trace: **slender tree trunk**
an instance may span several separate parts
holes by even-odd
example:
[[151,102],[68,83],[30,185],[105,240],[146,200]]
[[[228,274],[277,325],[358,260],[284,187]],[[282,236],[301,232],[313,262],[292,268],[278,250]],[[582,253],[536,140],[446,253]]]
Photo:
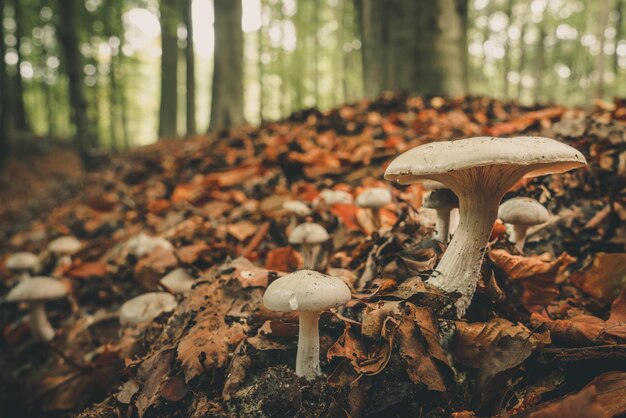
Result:
[[196,120],[195,116],[196,112],[195,89],[195,67],[194,44],[193,26],[192,17],[192,0],[185,0],[184,9],[184,23],[187,29],[187,43],[185,51],[186,63],[186,136],[192,136],[196,134]]
[[545,60],[544,43],[546,35],[545,21],[541,21],[539,29],[539,38],[537,42],[536,51],[535,63],[534,80],[535,80],[534,101],[536,103],[541,102],[544,96],[543,93],[543,80],[545,65]]
[[84,89],[83,69],[79,47],[78,25],[79,21],[78,14],[83,5],[82,0],[64,0],[58,2],[59,25],[57,29],[58,37],[65,54],[65,67],[67,72],[69,87],[69,96],[73,122],[75,126],[75,147],[80,156],[85,168],[89,168],[91,164],[90,151],[90,137],[89,122],[87,110],[87,101]]
[[312,27],[313,27],[313,49],[314,89],[315,105],[318,109],[320,106],[320,83],[319,54],[319,10],[320,4],[319,0],[311,0],[313,5]]
[[[264,102],[265,98],[264,89],[264,84],[263,80],[264,74],[263,53],[264,49],[263,36],[263,27],[262,24],[257,33],[257,43],[258,63],[259,101],[259,123],[262,123],[264,119]],[[261,9],[263,12],[263,6],[261,3]]]
[[385,89],[404,90],[425,95],[436,94],[456,94],[464,92],[464,50],[467,48],[463,22],[467,1],[443,0],[435,2],[428,0],[359,0],[356,4],[360,12],[363,49],[363,60],[365,91],[367,97],[373,97]]
[[[2,24],[0,24],[0,57],[3,57],[0,60],[0,169],[4,168],[8,154],[9,149],[8,132],[8,117],[9,97],[7,89],[8,87],[8,80],[4,58],[6,50],[4,40],[4,28]],[[1,23],[4,17],[5,2],[4,0],[0,0],[0,21]]]
[[505,29],[505,40],[504,44],[505,54],[503,58],[504,65],[503,76],[503,97],[507,100],[510,96],[510,88],[509,75],[511,64],[511,59],[510,55],[511,45],[508,33],[508,29],[511,25],[513,14],[513,0],[508,0],[506,6],[507,26]]
[[460,18],[461,24],[460,30],[461,32],[460,46],[462,65],[462,93],[468,93],[470,90],[470,60],[468,46],[469,15],[469,0],[456,0],[457,10]]
[[177,137],[178,98],[177,94],[178,76],[178,49],[177,28],[179,21],[179,7],[176,0],[161,0],[160,7],[161,38],[162,44],[161,69],[161,92],[159,116],[159,125],[158,134],[160,138],[167,137]]
[[24,99],[24,89],[23,80],[20,69],[22,64],[21,43],[21,39],[23,36],[22,4],[23,0],[14,0],[13,4],[15,13],[14,17],[16,25],[15,30],[16,43],[15,48],[16,49],[18,58],[14,89],[14,112],[13,116],[14,120],[14,128],[19,131],[30,132],[30,126],[28,122],[27,114]]
[[528,22],[526,18],[526,19],[522,25],[521,30],[519,44],[520,42],[520,47],[521,53],[520,55],[518,68],[519,80],[517,84],[517,88],[516,97],[517,101],[520,101],[522,96],[523,90],[523,86],[522,82],[524,74],[527,58],[527,54],[524,39],[527,30]]
[[[624,20],[624,13],[626,13],[626,0],[618,0],[615,9],[617,13],[617,17],[615,25],[615,39],[617,40],[624,39],[624,35],[622,27]],[[614,74],[616,79],[619,79],[618,75],[620,71],[619,61],[619,57],[617,53],[617,47],[616,47],[613,54],[612,61],[612,65]]]
[[599,32],[598,30],[599,48],[600,51],[598,56],[596,70],[596,82],[595,97],[601,99],[604,97],[605,89],[604,77],[607,65],[607,56],[604,51],[606,40],[605,31],[608,26],[610,10],[610,0],[600,0],[599,11]]
[[244,123],[243,110],[244,106],[243,77],[243,33],[241,29],[242,9],[241,0],[214,0],[215,24],[215,41],[214,64],[210,129],[214,130],[227,128]]

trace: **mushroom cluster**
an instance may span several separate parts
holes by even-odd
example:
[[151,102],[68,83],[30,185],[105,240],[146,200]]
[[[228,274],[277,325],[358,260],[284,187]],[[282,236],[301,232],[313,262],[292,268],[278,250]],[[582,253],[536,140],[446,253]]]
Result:
[[487,242],[498,213],[499,204],[506,192],[521,178],[528,175],[534,176],[562,172],[586,165],[585,157],[576,149],[552,139],[543,137],[517,137],[509,138],[487,137],[475,137],[453,141],[429,143],[409,150],[397,157],[386,169],[385,178],[405,185],[429,179],[439,181],[452,190],[459,199],[460,223],[443,257],[429,280],[430,283],[448,292],[458,292],[460,296],[456,303],[457,314],[460,318],[469,306],[476,287]]

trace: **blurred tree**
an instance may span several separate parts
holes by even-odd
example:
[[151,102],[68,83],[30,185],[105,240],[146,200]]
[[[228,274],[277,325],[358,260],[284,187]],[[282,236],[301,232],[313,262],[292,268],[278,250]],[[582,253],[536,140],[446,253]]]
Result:
[[4,27],[2,23],[4,18],[5,4],[4,0],[0,0],[0,169],[4,166],[7,158],[9,149],[8,132],[8,111],[10,104],[10,98],[7,91],[8,87],[8,79],[6,70],[6,66],[4,58],[6,53]]
[[195,99],[195,69],[194,46],[194,42],[192,16],[192,0],[184,0],[183,20],[187,31],[187,41],[185,50],[186,62],[186,136],[192,136],[196,134],[196,123],[195,114],[196,110]]
[[384,90],[393,90],[402,89],[419,94],[457,94],[464,91],[464,65],[463,61],[466,38],[462,31],[468,0],[442,0],[435,2],[428,0],[356,0],[360,18],[363,47],[363,60],[365,93],[366,97],[372,97]]
[[177,95],[178,77],[178,42],[177,31],[180,20],[180,6],[177,0],[161,0],[160,7],[161,38],[162,42],[161,69],[161,89],[158,137],[173,137],[177,136],[177,124],[178,108],[177,104],[178,100]]
[[65,56],[65,67],[67,74],[69,86],[69,99],[72,110],[72,118],[75,128],[74,145],[79,154],[85,168],[92,168],[92,145],[98,146],[98,142],[89,128],[88,105],[84,89],[84,77],[79,38],[79,28],[80,16],[84,10],[84,2],[80,0],[58,0],[58,6],[59,24],[56,32]]
[[24,85],[21,70],[23,61],[21,48],[22,40],[24,35],[23,30],[24,22],[22,12],[23,0],[13,0],[15,28],[15,48],[17,55],[17,66],[15,74],[14,94],[13,103],[14,114],[12,119],[14,124],[13,128],[18,131],[25,132],[30,132],[30,126],[28,122],[26,110],[24,102]]
[[242,6],[241,1],[225,0],[214,0],[215,30],[215,36],[214,65],[211,110],[210,129],[221,129],[235,126],[244,122],[243,112],[244,106],[243,77],[243,33],[241,28],[242,14]]

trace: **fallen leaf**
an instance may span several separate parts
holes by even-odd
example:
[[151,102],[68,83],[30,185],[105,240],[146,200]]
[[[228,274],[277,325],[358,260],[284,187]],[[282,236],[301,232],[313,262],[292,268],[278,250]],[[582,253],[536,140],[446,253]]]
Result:
[[622,289],[626,286],[626,253],[605,253],[601,252],[594,255],[593,261],[589,267],[582,271],[578,271],[573,273],[570,278],[571,282],[577,285],[588,294],[594,297],[607,301],[611,301],[617,297]]
[[256,225],[248,221],[241,221],[236,223],[228,224],[226,228],[227,232],[239,241],[244,241],[255,233],[257,229]]
[[590,386],[575,394],[569,395],[559,400],[540,405],[539,408],[522,416],[530,418],[553,418],[557,417],[578,418],[608,418],[610,416],[600,403],[597,394],[597,390],[595,386]]
[[153,354],[142,361],[137,371],[137,379],[140,384],[140,389],[134,403],[137,409],[138,417],[143,417],[147,410],[159,400],[161,390],[169,374],[174,354],[173,349],[164,349]]
[[94,262],[87,262],[76,265],[69,269],[66,274],[70,277],[75,278],[83,279],[94,278],[100,278],[105,277],[108,273],[108,268],[106,263],[99,261]]

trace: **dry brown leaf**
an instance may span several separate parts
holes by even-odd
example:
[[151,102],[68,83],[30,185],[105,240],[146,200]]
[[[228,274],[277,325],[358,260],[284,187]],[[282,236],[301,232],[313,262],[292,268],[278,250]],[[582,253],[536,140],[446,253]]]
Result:
[[626,415],[626,372],[618,371],[603,374],[593,380],[588,386],[596,388],[598,401],[611,417]]
[[78,265],[71,268],[66,273],[69,277],[82,279],[93,278],[101,278],[106,276],[108,272],[108,268],[106,263],[99,261],[94,262],[90,262],[82,263]]
[[164,384],[161,390],[161,396],[169,402],[177,402],[181,400],[185,397],[188,392],[184,377],[182,375],[178,375],[168,379]]
[[204,255],[209,253],[212,249],[205,242],[201,241],[193,244],[182,247],[177,250],[177,255],[181,262],[185,264],[190,265],[194,263],[200,258]]
[[239,241],[244,241],[255,233],[257,229],[256,225],[248,221],[240,221],[236,223],[229,223],[226,227],[227,232]]
[[134,403],[137,409],[138,417],[143,417],[147,410],[159,400],[160,396],[161,390],[170,372],[174,353],[173,349],[164,349],[153,354],[142,361],[137,371],[137,379],[140,383],[141,390],[139,392]]
[[626,286],[620,294],[620,295],[612,304],[610,316],[606,322],[606,326],[603,332],[610,335],[626,340]]
[[391,355],[391,346],[393,343],[393,338],[383,342],[375,342],[367,341],[360,333],[357,329],[346,323],[344,332],[336,342],[332,345],[327,354],[327,358],[330,360],[336,357],[341,357],[349,359],[356,372],[360,374],[373,375],[380,373],[386,365]]
[[589,267],[582,271],[579,271],[572,274],[570,280],[591,296],[601,299],[607,302],[614,300],[626,285],[626,253],[601,253],[594,254],[593,261]]
[[185,381],[188,382],[203,373],[225,367],[231,347],[240,343],[245,336],[245,328],[238,322],[229,327],[220,317],[209,316],[194,325],[180,341],[177,350],[177,357],[180,361],[185,375]]
[[601,406],[597,394],[596,386],[590,386],[575,394],[569,395],[559,400],[550,402],[542,405],[537,409],[522,416],[530,418],[553,418],[557,417],[578,418],[606,418],[610,417],[606,410]]
[[222,187],[231,187],[242,183],[249,179],[254,177],[260,173],[262,169],[261,163],[258,162],[241,166],[230,170],[209,174],[204,177],[204,184],[216,184]]
[[537,313],[533,313],[531,317],[531,325],[534,327],[545,326],[550,330],[551,334],[555,340],[566,341],[582,345],[590,343],[599,343],[599,339],[605,326],[605,321],[599,318],[589,315],[579,315],[570,319],[562,320],[553,320],[547,317]]
[[164,274],[173,269],[178,265],[178,261],[174,253],[174,249],[166,249],[162,247],[156,247],[150,254],[139,260],[135,267],[134,275],[136,281],[142,285],[145,289],[154,290],[159,288],[159,281],[163,276]]
[[290,246],[288,247],[282,247],[271,250],[266,257],[265,268],[269,270],[288,272],[297,270],[298,264],[298,258],[296,255],[296,251]]
[[358,217],[357,215],[360,209],[359,207],[353,204],[335,204],[330,208],[330,212],[334,215],[338,217],[346,228],[346,229],[355,231],[360,229]]
[[524,290],[520,298],[521,304],[531,311],[548,304],[558,295],[557,283],[561,274],[565,268],[576,260],[566,253],[562,253],[557,259],[550,261],[545,261],[541,256],[533,256],[527,257],[510,255],[506,250],[491,250],[489,254],[490,259],[501,269],[505,272],[509,279],[513,281],[517,281]]
[[479,370],[478,383],[482,388],[492,377],[501,372],[519,366],[537,349],[550,343],[550,337],[548,332],[540,334],[532,332],[522,324],[516,324],[501,318],[497,318],[485,323],[469,323],[462,321],[455,321],[457,330],[454,342],[454,353],[458,361],[465,365]]
[[234,268],[231,274],[233,278],[238,280],[242,288],[255,287],[267,287],[271,272],[266,269],[258,267],[253,264],[247,259],[243,257],[239,257],[228,264],[229,268]]

